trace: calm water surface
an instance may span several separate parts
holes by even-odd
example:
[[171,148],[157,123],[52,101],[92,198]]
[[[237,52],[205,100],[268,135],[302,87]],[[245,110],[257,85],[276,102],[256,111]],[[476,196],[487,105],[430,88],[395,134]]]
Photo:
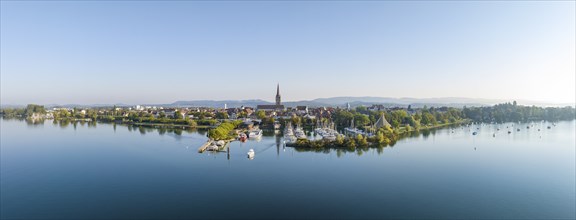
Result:
[[[98,218],[351,218],[436,218],[525,219],[576,218],[575,121],[559,122],[550,130],[546,121],[526,130],[526,124],[516,124],[511,135],[507,133],[509,124],[475,126],[471,128],[441,129],[427,134],[401,140],[392,147],[354,151],[332,150],[321,152],[301,152],[291,148],[283,148],[280,137],[266,136],[259,141],[232,142],[229,159],[226,153],[198,153],[197,149],[206,139],[206,132],[186,131],[176,132],[108,124],[82,124],[62,126],[48,121],[36,125],[17,120],[3,119],[1,123],[0,168],[0,215],[1,219],[32,218],[73,219]],[[252,147],[256,152],[255,160],[247,160],[246,153]],[[475,136],[470,133],[475,130],[479,133]]]

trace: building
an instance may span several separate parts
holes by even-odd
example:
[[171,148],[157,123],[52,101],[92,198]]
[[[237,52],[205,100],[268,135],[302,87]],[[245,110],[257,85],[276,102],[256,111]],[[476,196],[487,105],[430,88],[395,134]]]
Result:
[[279,83],[277,86],[277,93],[275,99],[275,105],[257,105],[257,110],[262,110],[268,112],[275,112],[284,111],[285,107],[281,103],[281,98],[279,90]]
[[380,118],[379,118],[375,124],[375,127],[378,129],[382,127],[391,127],[391,126],[387,121],[385,118],[384,113],[382,113]]
[[381,111],[386,110],[386,107],[384,105],[380,104],[373,104],[372,106],[367,108],[368,111]]
[[299,115],[305,115],[309,113],[308,108],[307,106],[296,106],[296,113]]

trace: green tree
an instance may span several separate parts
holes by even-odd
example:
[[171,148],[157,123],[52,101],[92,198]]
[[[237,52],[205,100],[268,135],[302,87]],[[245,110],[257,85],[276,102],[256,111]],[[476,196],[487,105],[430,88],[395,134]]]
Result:
[[354,116],[351,112],[343,110],[337,110],[332,116],[332,118],[336,125],[341,128],[350,126],[350,123]]
[[266,113],[262,110],[258,110],[256,113],[257,118],[260,119],[264,119],[266,117]]
[[301,124],[301,118],[297,116],[293,115],[291,120],[293,125],[297,125]]
[[175,111],[174,115],[174,119],[183,119],[182,113],[179,111]]
[[368,116],[364,114],[363,114],[358,113],[354,114],[354,122],[356,127],[362,127],[368,125],[370,122],[370,120]]
[[215,116],[216,119],[228,119],[229,117],[228,113],[226,112],[220,111],[216,113]]

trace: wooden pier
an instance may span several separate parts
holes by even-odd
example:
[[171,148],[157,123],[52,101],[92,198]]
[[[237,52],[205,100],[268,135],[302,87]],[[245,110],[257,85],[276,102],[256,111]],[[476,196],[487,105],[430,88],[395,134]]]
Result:
[[211,145],[213,141],[212,140],[208,140],[206,143],[201,146],[198,150],[199,153],[203,153],[206,149],[207,147]]

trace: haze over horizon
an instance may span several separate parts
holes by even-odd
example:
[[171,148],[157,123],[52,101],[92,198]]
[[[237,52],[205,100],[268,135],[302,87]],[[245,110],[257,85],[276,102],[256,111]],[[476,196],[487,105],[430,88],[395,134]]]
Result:
[[460,97],[506,100],[526,100],[550,103],[574,103],[576,98],[576,2],[285,2],[193,2],[177,1],[165,2],[99,1],[27,2],[2,1],[0,20],[0,101],[1,105],[56,104],[170,103],[181,100],[237,100],[258,99],[272,101],[279,82],[283,101],[311,100],[324,97],[400,97],[423,98]]
[[[576,102],[560,103],[549,102],[543,101],[515,99],[489,99],[477,98],[455,97],[439,97],[423,98],[401,97],[382,97],[366,96],[360,97],[343,96],[339,97],[321,97],[313,99],[303,100],[282,100],[282,104],[287,104],[287,106],[307,105],[316,106],[344,106],[349,103],[355,106],[361,105],[384,104],[394,106],[400,106],[415,105],[416,108],[423,105],[456,107],[469,106],[489,106],[497,104],[517,102],[519,105],[530,106],[534,105],[544,107],[562,107],[569,106],[576,107]],[[111,103],[30,103],[17,104],[0,103],[0,108],[23,107],[29,104],[38,104],[48,106],[111,106],[115,105],[126,106],[144,105],[147,106],[192,106],[215,107],[223,107],[225,103],[230,107],[249,106],[254,107],[259,104],[273,104],[275,100],[259,99],[220,99],[216,100],[210,99],[191,99],[187,100],[177,100],[161,103],[152,103],[148,102],[136,103],[121,102]]]

